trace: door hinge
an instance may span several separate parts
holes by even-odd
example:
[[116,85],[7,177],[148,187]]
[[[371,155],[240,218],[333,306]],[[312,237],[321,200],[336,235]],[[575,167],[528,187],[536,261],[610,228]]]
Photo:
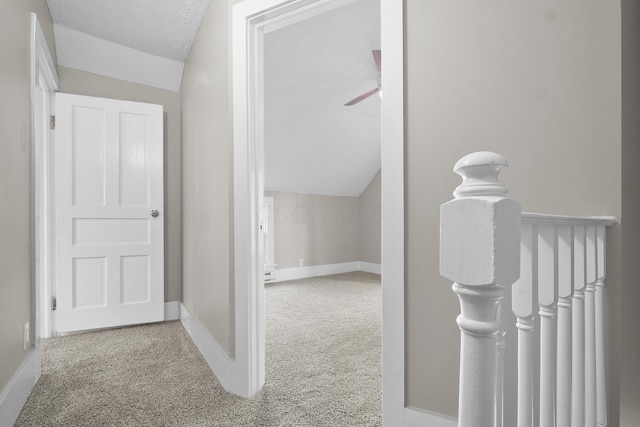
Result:
[[50,129],[55,130],[56,122],[56,117],[55,115],[51,115],[50,118]]
[[52,299],[51,307],[52,311],[55,311],[57,308],[57,300],[56,296],[53,296]]

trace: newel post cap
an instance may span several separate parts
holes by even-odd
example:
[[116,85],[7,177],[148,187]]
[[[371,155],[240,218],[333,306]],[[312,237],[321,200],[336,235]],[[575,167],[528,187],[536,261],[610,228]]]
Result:
[[486,285],[495,284],[505,286],[510,285],[518,279],[520,274],[520,244],[521,206],[515,201],[506,197],[507,189],[502,183],[498,182],[498,175],[503,168],[508,165],[506,160],[498,154],[490,152],[479,152],[466,155],[455,164],[454,171],[462,177],[463,181],[454,192],[455,199],[441,205],[440,212],[440,274],[450,280],[463,285]]
[[498,181],[498,176],[502,169],[508,165],[506,159],[497,153],[486,151],[482,151],[469,154],[461,158],[454,166],[453,171],[462,177],[463,181],[456,189],[453,194],[457,198],[469,196],[495,196],[502,197],[506,195],[508,191],[506,187]]

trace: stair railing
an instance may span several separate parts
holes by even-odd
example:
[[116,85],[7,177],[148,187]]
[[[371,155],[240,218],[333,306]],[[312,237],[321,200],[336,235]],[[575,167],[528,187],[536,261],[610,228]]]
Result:
[[[454,165],[454,171],[464,179],[454,193],[455,199],[441,205],[440,273],[454,282],[453,289],[460,301],[461,311],[457,321],[461,331],[461,346],[458,427],[501,427],[505,425],[554,427],[607,426],[606,305],[606,227],[617,223],[612,217],[573,217],[522,212],[518,203],[506,197],[507,188],[498,181],[498,174],[508,163],[499,154],[479,151],[464,157]],[[501,301],[509,296],[517,330],[517,372],[504,372],[503,353],[505,345],[515,344],[514,339],[505,338]],[[517,377],[516,420],[504,420],[503,380]]]

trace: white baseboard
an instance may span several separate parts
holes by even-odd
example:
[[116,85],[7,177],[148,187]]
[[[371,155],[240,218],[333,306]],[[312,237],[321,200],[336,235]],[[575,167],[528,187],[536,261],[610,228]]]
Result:
[[40,350],[36,349],[32,349],[10,381],[0,395],[0,427],[5,427],[13,426],[33,388],[39,378],[40,354]]
[[225,390],[230,391],[237,388],[233,382],[234,378],[230,374],[231,365],[234,363],[220,347],[213,337],[209,334],[199,321],[192,315],[184,305],[180,303],[179,309],[181,322],[209,366]]
[[178,301],[172,301],[168,302],[165,302],[164,307],[164,321],[180,320],[180,307],[181,303]]
[[458,425],[457,421],[455,418],[418,409],[409,407],[405,407],[405,427],[457,427]]
[[302,279],[306,278],[322,276],[345,273],[356,271],[364,271],[379,274],[381,273],[381,266],[378,264],[369,263],[358,261],[350,262],[300,267],[277,269],[272,273],[275,278],[270,282],[276,282]]

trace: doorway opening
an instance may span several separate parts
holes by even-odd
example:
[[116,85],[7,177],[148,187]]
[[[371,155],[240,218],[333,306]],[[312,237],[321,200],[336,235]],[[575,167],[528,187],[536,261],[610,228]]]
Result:
[[[354,0],[299,0],[295,1],[273,0],[246,0],[233,7],[234,185],[235,333],[237,377],[246,387],[239,393],[244,396],[252,396],[260,390],[265,380],[264,269],[260,230],[260,214],[264,193],[265,128],[264,115],[264,40],[265,34],[352,2]],[[403,3],[392,0],[381,0],[381,49],[385,54],[384,95],[381,108],[382,220],[382,243],[383,357],[383,404],[384,422],[394,426],[404,424],[404,282],[403,114]]]
[[[380,0],[357,0],[342,6],[268,33],[264,37],[264,178],[265,195],[275,197],[275,231],[276,262],[275,279],[279,281],[324,273],[328,274],[348,271],[366,262],[367,267],[380,267],[380,182],[378,174],[381,166],[380,129],[380,96],[369,96],[352,105],[344,105],[356,96],[376,88],[380,73],[373,52],[380,52]],[[366,191],[377,195],[374,200],[359,200]],[[270,251],[264,247],[265,264],[269,264]]]
[[[262,234],[268,233],[275,245],[275,261],[269,261],[270,248],[263,246],[265,273],[265,376],[267,384],[278,384],[293,377],[303,382],[310,381],[321,395],[332,395],[339,392],[331,386],[340,383],[369,408],[372,419],[380,418],[381,368],[381,347],[380,278],[361,272],[380,273],[381,263],[380,188],[380,96],[370,90],[377,89],[380,72],[380,0],[357,0],[265,34],[263,50],[264,78],[264,179],[265,199],[274,199],[274,228],[261,228]],[[351,415],[359,411],[344,400],[344,409]],[[295,353],[295,363],[286,356]],[[346,381],[344,372],[353,372]],[[269,263],[277,264],[271,272]],[[284,362],[290,369],[281,369]],[[372,96],[359,97],[363,92]],[[299,328],[284,327],[294,324]],[[348,423],[358,423],[355,418]]]

